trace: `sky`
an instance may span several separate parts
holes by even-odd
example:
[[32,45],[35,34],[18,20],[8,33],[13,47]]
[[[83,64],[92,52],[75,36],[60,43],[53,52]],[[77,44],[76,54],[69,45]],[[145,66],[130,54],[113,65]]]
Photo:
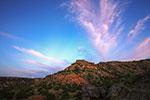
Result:
[[150,58],[150,0],[0,0],[0,76],[26,77],[35,78],[42,78],[47,75],[55,73],[62,70],[67,67],[78,59],[83,59],[92,62],[97,63],[103,61],[125,61],[138,60],[148,58]]

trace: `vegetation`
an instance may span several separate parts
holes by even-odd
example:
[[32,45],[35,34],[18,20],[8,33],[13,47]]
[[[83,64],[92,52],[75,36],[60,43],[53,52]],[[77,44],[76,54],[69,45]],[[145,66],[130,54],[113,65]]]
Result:
[[69,99],[74,100],[81,100],[82,98],[82,86],[86,84],[91,84],[97,86],[105,86],[109,87],[113,85],[115,83],[120,83],[118,84],[129,86],[141,79],[141,74],[144,74],[150,71],[150,59],[146,59],[148,60],[129,62],[102,62],[97,64],[91,63],[89,63],[83,60],[78,60],[78,61],[74,63],[66,69],[55,74],[46,76],[44,79],[36,79],[16,78],[11,78],[3,77],[5,78],[0,78],[0,100],[10,100],[14,99],[15,100],[28,99],[34,97],[43,97],[47,100],[65,100]]

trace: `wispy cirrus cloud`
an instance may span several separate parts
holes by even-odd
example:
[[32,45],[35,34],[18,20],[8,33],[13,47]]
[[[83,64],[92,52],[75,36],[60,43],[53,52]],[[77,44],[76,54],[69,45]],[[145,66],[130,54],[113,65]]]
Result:
[[33,64],[40,67],[45,69],[49,69],[51,67],[49,65],[39,62],[32,60],[27,59],[25,60],[21,60],[26,63]]
[[38,78],[42,78],[46,76],[44,75],[50,74],[46,71],[42,71],[38,70],[30,69],[26,71],[16,70],[16,69],[12,71],[14,72],[22,75],[24,75],[20,77],[27,77]]
[[123,11],[121,8],[122,5],[119,3],[112,0],[101,0],[98,2],[98,6],[95,5],[92,1],[93,0],[71,0],[70,4],[69,5],[69,13],[73,15],[77,21],[81,24],[88,33],[90,41],[91,41],[93,45],[96,49],[101,55],[103,57],[107,56],[110,51],[110,50],[115,49],[115,48],[117,45],[117,38],[123,30],[124,28],[121,20],[121,16],[123,12]]
[[38,62],[33,60],[25,59],[27,60],[23,60],[23,62],[35,65],[43,69],[46,69],[48,71],[52,71],[54,72],[65,69],[62,67],[61,67],[54,65],[49,65],[42,62]]
[[150,38],[147,38],[139,44],[138,45],[135,49],[135,54],[134,58],[137,59],[148,57],[150,57]]
[[[98,0],[95,2],[94,2],[91,0],[71,0],[69,4],[67,5],[69,9],[68,8],[69,14],[73,19],[77,20],[78,24],[79,24],[87,31],[89,40],[90,40],[92,44],[101,56],[100,57],[105,61],[115,59],[113,58],[123,55],[125,56],[123,58],[129,54],[121,54],[127,52],[132,52],[131,56],[132,55],[133,55],[135,59],[145,57],[149,52],[148,53],[148,48],[146,49],[144,49],[146,53],[140,53],[142,49],[131,49],[126,51],[127,48],[137,44],[137,41],[133,41],[133,44],[130,44],[129,41],[134,39],[146,26],[145,27],[145,22],[147,22],[150,18],[150,16],[149,15],[144,18],[139,20],[136,24],[133,29],[129,30],[129,32],[126,31],[125,26],[126,23],[123,21],[122,16],[124,13],[126,7],[125,5],[130,3],[128,1],[123,3],[119,2],[121,1],[111,0]],[[133,53],[137,52],[139,56],[138,57]],[[146,48],[148,44],[143,47],[141,48]],[[123,42],[122,44],[120,43]]]
[[92,62],[96,61],[97,57],[97,56],[91,53],[87,48],[83,47],[78,47],[78,56],[82,58],[83,59],[87,60],[88,61],[94,61]]
[[11,39],[18,40],[24,40],[24,39],[14,35],[2,32],[0,32],[0,36],[3,36]]
[[132,39],[136,37],[139,33],[139,32],[145,28],[144,23],[149,20],[150,20],[150,16],[149,15],[144,18],[139,20],[135,26],[134,27],[134,28],[129,31],[128,36],[128,37]]
[[125,51],[127,52],[124,51],[120,56],[121,56],[121,60],[140,60],[141,59],[150,57],[150,37],[147,38],[141,42],[137,45],[129,52]]
[[51,57],[48,57],[39,52],[32,49],[29,49],[21,48],[17,46],[14,46],[12,47],[22,52],[30,54],[35,56],[41,58],[45,59],[57,64],[65,64],[63,62]]

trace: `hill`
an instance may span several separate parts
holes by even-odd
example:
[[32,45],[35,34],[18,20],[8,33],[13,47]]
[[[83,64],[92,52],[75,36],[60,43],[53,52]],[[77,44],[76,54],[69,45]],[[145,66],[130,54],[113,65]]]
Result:
[[[150,91],[150,77],[149,79],[150,71],[150,59],[146,59],[144,60],[137,61],[121,62],[117,61],[109,62],[101,62],[97,64],[92,63],[84,60],[78,60],[65,69],[54,74],[46,76],[46,77],[42,79],[38,78],[34,79],[26,78],[4,77],[0,77],[0,100],[83,100],[81,99],[88,100],[122,100],[118,98],[127,98],[123,100],[135,100],[137,99],[133,99],[133,97],[137,97],[136,94],[143,94],[143,98],[137,100],[150,100],[150,96],[149,98],[148,95]],[[118,94],[121,93],[123,94]],[[113,95],[116,94],[115,96]]]

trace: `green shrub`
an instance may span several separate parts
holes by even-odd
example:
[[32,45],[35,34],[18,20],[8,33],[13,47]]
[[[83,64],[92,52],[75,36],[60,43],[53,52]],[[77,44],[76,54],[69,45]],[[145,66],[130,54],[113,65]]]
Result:
[[69,95],[67,91],[63,91],[65,92],[62,92],[62,99],[68,99]]
[[54,94],[52,93],[48,93],[46,96],[45,100],[56,100],[56,98]]
[[66,86],[64,85],[60,87],[62,88],[60,89],[64,90],[67,90]]
[[49,93],[45,90],[44,90],[40,92],[42,95],[47,95]]
[[77,100],[82,100],[82,92],[79,92],[75,95],[76,99]]
[[1,91],[0,92],[0,98],[6,98],[8,100],[13,99],[13,97],[15,93],[9,90],[5,89]]
[[25,98],[26,99],[35,93],[33,92],[32,88],[28,87],[24,87],[22,88],[18,91],[16,95],[16,99],[19,100]]
[[76,74],[80,72],[80,68],[77,66],[73,67],[76,68],[72,71],[75,73],[76,73]]
[[133,73],[129,75],[126,80],[126,83],[131,84],[136,81],[136,80],[140,78],[140,75],[136,74],[137,73]]
[[60,87],[56,86],[54,88],[55,91],[58,91]]
[[76,92],[76,90],[81,90],[81,86],[76,84],[75,82],[74,85],[73,83],[71,87],[71,85],[67,85],[67,91],[72,92]]

